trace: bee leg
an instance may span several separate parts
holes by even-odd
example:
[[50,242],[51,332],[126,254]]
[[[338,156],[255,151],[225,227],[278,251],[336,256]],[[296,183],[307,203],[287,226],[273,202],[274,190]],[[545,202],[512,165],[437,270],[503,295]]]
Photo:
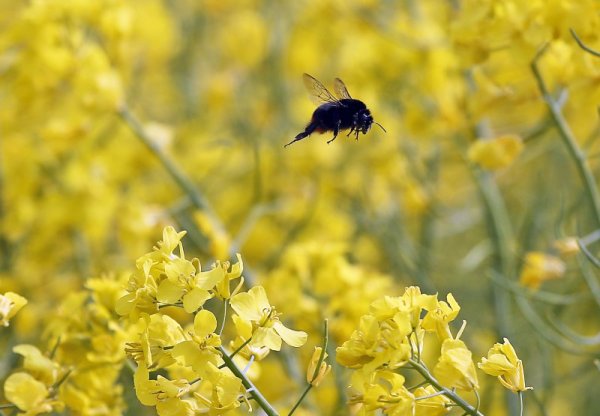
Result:
[[329,144],[335,140],[339,132],[340,124],[341,126],[341,122],[340,120],[334,128],[333,131],[334,135],[333,138],[328,141],[327,140],[327,144]]
[[334,130],[334,134],[333,138],[328,141],[327,140],[327,144],[329,144],[335,140],[337,136],[338,132],[337,129],[335,132]]
[[353,125],[347,135],[347,137],[351,136],[349,135],[352,134],[355,128],[354,127]]
[[355,132],[356,136],[355,138],[358,142],[359,136],[359,132],[360,134],[359,130],[356,130]]

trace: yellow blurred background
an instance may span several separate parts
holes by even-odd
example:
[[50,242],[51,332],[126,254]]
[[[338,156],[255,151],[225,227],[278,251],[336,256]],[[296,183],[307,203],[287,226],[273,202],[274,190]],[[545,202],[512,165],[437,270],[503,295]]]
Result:
[[[493,344],[508,336],[524,362],[527,385],[536,388],[526,399],[526,415],[600,414],[598,357],[600,353],[600,283],[596,267],[577,250],[559,250],[566,237],[583,237],[593,255],[600,223],[591,188],[582,181],[581,164],[597,172],[600,88],[600,58],[580,48],[570,29],[589,47],[600,49],[600,3],[592,0],[512,1],[486,0],[448,1],[302,0],[290,2],[259,0],[33,0],[0,2],[0,291],[15,290],[30,301],[4,335],[6,348],[24,340],[43,342],[44,327],[62,301],[91,277],[130,272],[137,257],[148,251],[168,223],[186,232],[185,252],[207,264],[242,253],[248,280],[266,286],[270,300],[296,327],[309,332],[309,347],[320,343],[322,318],[330,319],[333,344],[346,340],[374,298],[403,293],[405,286],[418,285],[424,293],[453,294],[463,308],[460,317],[469,323],[465,338],[478,358]],[[306,126],[315,107],[302,84],[302,73],[309,73],[331,88],[335,77],[342,78],[353,97],[364,101],[387,133],[375,128],[357,140],[342,134],[328,146],[329,134],[315,134],[286,148],[282,147]],[[327,381],[310,400],[314,414],[346,414],[343,370]],[[264,363],[257,385],[274,402],[285,402],[293,383],[273,382],[290,376],[293,365],[273,359]],[[530,64],[543,45],[547,45],[537,64],[550,97],[564,118],[584,158],[573,157],[551,114]],[[496,385],[482,384],[482,412],[492,415],[516,415],[519,406]],[[2,364],[3,376],[9,372],[13,360],[5,353]],[[140,414],[139,404],[128,402],[130,414]],[[313,350],[305,350],[297,359],[306,361]]]

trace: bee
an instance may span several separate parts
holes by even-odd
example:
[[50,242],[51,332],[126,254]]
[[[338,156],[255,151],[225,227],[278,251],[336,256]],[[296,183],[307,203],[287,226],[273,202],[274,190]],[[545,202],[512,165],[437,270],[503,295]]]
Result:
[[304,72],[303,79],[305,86],[309,92],[317,101],[322,103],[313,113],[311,120],[306,127],[304,131],[295,136],[294,140],[286,144],[284,148],[295,142],[306,138],[314,132],[323,133],[330,131],[333,132],[333,137],[327,143],[334,141],[341,130],[350,129],[347,136],[354,133],[357,141],[360,133],[366,134],[373,124],[377,124],[386,133],[385,128],[380,124],[375,122],[369,110],[363,102],[351,97],[345,85],[341,79],[335,77],[334,84],[334,90],[337,96],[332,95],[322,83],[310,75]]

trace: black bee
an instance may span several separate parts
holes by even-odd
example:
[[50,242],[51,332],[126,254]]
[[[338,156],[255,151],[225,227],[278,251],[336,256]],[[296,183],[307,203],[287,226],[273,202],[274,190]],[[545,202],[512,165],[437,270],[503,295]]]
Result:
[[375,122],[369,110],[363,102],[352,98],[342,80],[337,77],[334,81],[334,89],[338,99],[330,93],[323,85],[323,84],[309,74],[303,73],[303,80],[308,92],[319,101],[323,103],[314,111],[310,122],[306,127],[304,131],[295,136],[294,140],[284,146],[285,147],[308,136],[314,132],[324,133],[328,131],[332,131],[334,135],[327,143],[330,143],[335,140],[340,130],[350,129],[347,136],[355,132],[357,141],[360,131],[365,135],[371,127],[373,123],[377,124],[385,133],[386,131],[382,125]]

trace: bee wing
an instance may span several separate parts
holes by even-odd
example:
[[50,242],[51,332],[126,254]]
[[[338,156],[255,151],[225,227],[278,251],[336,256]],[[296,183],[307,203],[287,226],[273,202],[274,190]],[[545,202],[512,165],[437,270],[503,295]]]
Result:
[[319,102],[326,102],[337,103],[340,101],[332,95],[322,83],[310,75],[305,73],[304,72],[303,77],[304,84],[311,97],[315,99]]
[[334,83],[334,90],[339,99],[350,99],[352,98],[349,93],[345,85],[341,79],[339,78],[335,78]]

